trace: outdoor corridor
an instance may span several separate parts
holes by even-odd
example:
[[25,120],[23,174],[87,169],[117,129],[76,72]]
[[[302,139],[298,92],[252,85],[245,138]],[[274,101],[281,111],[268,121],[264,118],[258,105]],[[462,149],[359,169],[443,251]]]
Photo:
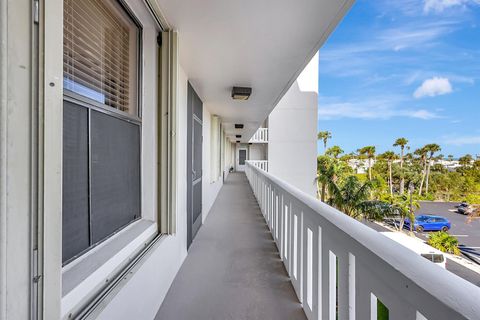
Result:
[[225,320],[260,319],[264,320],[275,319],[306,319],[302,306],[299,302],[279,255],[278,251],[252,191],[244,173],[231,173],[226,180],[204,224],[200,229],[189,250],[189,254],[176,277],[156,317],[157,320]]

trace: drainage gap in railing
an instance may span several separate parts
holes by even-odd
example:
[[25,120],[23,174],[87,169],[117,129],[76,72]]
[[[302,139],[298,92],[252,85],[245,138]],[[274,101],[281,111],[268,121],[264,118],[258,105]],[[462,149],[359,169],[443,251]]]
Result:
[[389,318],[389,310],[385,304],[372,293],[371,294],[371,320],[388,320]]

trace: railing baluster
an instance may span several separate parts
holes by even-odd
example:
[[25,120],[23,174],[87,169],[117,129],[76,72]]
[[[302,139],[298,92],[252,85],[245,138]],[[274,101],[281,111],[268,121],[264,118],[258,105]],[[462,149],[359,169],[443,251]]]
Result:
[[268,128],[259,128],[252,137],[249,141],[249,143],[268,143]]
[[446,271],[439,268],[434,273],[430,272],[428,261],[392,242],[360,223],[306,195],[268,173],[268,162],[259,162],[247,161],[246,174],[273,237],[297,295],[309,319],[348,320],[376,319],[377,308],[383,308],[380,302],[388,309],[389,319],[396,320],[431,320],[468,319],[478,318],[480,308],[474,297],[480,296],[478,288],[463,280],[455,278]]

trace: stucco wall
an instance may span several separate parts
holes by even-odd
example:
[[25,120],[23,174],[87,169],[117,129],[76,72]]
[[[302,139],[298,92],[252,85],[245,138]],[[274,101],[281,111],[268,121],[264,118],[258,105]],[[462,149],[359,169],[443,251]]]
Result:
[[251,144],[253,145],[249,145],[249,160],[267,160],[267,149],[266,144]]
[[211,118],[212,114],[208,111],[208,106],[204,104],[203,111],[203,156],[202,154],[203,161],[202,168],[203,166],[202,177],[202,223],[207,217],[211,207],[218,194],[223,184],[223,179],[220,177],[213,181],[212,180],[211,170],[212,166],[210,165],[211,159],[211,150],[210,146],[211,134]]
[[153,319],[168,291],[168,290],[187,254],[186,230],[186,160],[187,134],[186,130],[187,116],[187,76],[180,66],[178,74],[178,87],[177,132],[177,218],[176,223],[177,227],[175,235],[166,236],[157,243],[152,251],[115,295],[107,300],[103,309],[97,319]]
[[318,53],[312,60],[292,86],[287,92],[269,116],[269,141],[268,150],[269,172],[307,193],[315,196],[316,190],[314,181],[316,174],[317,141],[316,136],[317,129],[318,79]]

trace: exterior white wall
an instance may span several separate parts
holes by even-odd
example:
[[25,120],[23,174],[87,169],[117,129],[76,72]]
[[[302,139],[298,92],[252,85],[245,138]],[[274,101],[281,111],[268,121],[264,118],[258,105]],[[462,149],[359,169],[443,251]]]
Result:
[[[0,86],[2,115],[0,122],[2,148],[0,155],[0,168],[2,173],[9,173],[0,175],[0,254],[0,319],[30,319],[30,257],[31,249],[29,236],[30,232],[30,158],[25,156],[30,154],[31,133],[24,128],[29,128],[31,112],[28,91],[31,79],[30,50],[23,39],[30,38],[31,2],[22,0],[9,3],[9,20],[5,19],[4,1],[0,10],[1,24],[0,71],[1,77]],[[177,146],[176,209],[176,233],[160,239],[127,277],[101,302],[94,315],[101,319],[153,319],[187,254],[186,231],[186,208],[187,88],[188,76],[179,65],[178,74],[178,98],[176,142]],[[49,252],[45,269],[52,264],[58,272],[52,273],[45,272],[43,280],[49,294],[44,297],[46,303],[54,305],[44,318],[57,319],[61,296],[60,289],[61,241],[53,236],[61,235],[61,224],[47,223],[45,238],[49,239],[48,244],[55,242],[55,253],[47,245]],[[204,105],[203,130],[203,219],[205,219],[223,183],[222,178],[210,183],[210,113]],[[156,104],[153,89],[142,92],[145,103],[145,125],[149,124],[142,141],[142,161],[155,168],[156,162],[155,142]],[[141,182],[146,192],[142,194],[142,203],[144,210],[148,211],[146,218],[154,219],[157,205],[156,172],[153,168],[152,174]],[[62,96],[61,77],[62,67],[47,69],[45,79],[48,84],[47,90],[56,91],[55,103],[61,110]],[[59,31],[53,34],[56,45],[61,47],[61,1],[50,2],[52,7],[60,8],[56,19],[47,20]],[[47,199],[46,203],[59,208],[48,211],[48,217],[55,216],[61,223],[61,202]],[[45,150],[56,148],[56,152],[45,152],[45,159],[61,153],[61,147],[48,144]],[[61,111],[54,119],[47,117],[46,128],[53,128],[48,121],[61,123]],[[61,181],[60,169],[54,174],[47,173],[46,181],[56,179]],[[16,30],[16,37],[8,37],[8,43],[4,41],[7,28]],[[149,64],[145,69],[145,75],[152,77],[155,69]],[[46,182],[50,192],[58,196],[62,194]],[[52,47],[47,47],[46,60],[52,60]],[[144,40],[154,44],[155,35],[151,33]],[[145,53],[152,59],[155,55],[155,49]],[[232,145],[231,151],[235,160],[235,145]],[[56,111],[49,103],[49,113]],[[61,142],[61,134],[56,133],[56,138]],[[142,165],[142,178],[147,174]],[[6,51],[10,60],[3,60]],[[62,52],[57,47],[54,52]],[[53,135],[51,130],[47,136]]]
[[[104,302],[103,310],[98,314],[98,319],[153,319],[168,291],[187,254],[187,231],[186,227],[187,223],[186,196],[187,132],[186,128],[187,118],[187,76],[180,66],[178,75],[177,146],[177,229],[175,235],[166,236],[157,243],[151,253],[142,262],[131,276],[114,296]],[[223,180],[221,177],[214,182],[210,182],[210,118],[211,114],[204,104],[203,111],[203,166],[202,179],[203,183],[202,198],[202,220],[205,220],[223,184]]]
[[30,304],[29,299],[31,279],[30,268],[30,256],[31,248],[29,235],[30,231],[30,188],[31,160],[29,156],[31,148],[31,102],[29,94],[31,90],[30,82],[32,71],[30,51],[30,44],[23,39],[30,39],[31,33],[31,2],[24,0],[20,1],[0,1],[0,319],[29,319]]
[[[153,319],[156,314],[187,254],[187,230],[186,189],[187,133],[186,129],[187,117],[187,76],[181,67],[179,67],[178,78],[178,84],[177,135],[177,204],[177,227],[175,235],[170,235],[160,239],[151,252],[142,262],[131,276],[121,287],[118,292],[108,299],[99,307],[104,309],[98,315],[98,319]],[[209,167],[208,161],[206,167]]]
[[210,165],[211,159],[211,148],[210,144],[211,138],[211,114],[207,108],[206,103],[203,106],[203,152],[202,159],[203,163],[202,180],[202,223],[204,222],[218,194],[223,184],[223,180],[222,177],[217,178],[213,183],[211,177],[212,177],[211,172],[212,166]]
[[270,173],[311,195],[315,195],[316,191],[314,180],[316,175],[317,142],[318,74],[318,53],[307,66],[292,86],[287,92],[269,116],[268,121],[269,133],[268,156]]
[[249,145],[249,155],[248,160],[267,160],[267,144],[253,144]]

